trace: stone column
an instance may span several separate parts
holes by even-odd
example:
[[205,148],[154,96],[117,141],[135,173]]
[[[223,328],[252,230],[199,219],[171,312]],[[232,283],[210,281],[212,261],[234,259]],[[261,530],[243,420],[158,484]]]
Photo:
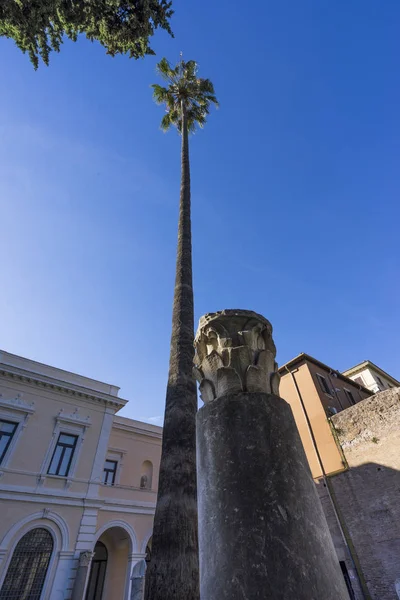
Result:
[[328,528],[289,404],[278,396],[279,381],[271,325],[265,318],[251,311],[225,310],[201,318],[195,342],[196,350],[195,371],[204,405],[197,414],[197,456],[201,600],[349,600]]
[[93,557],[94,553],[89,551],[84,551],[80,553],[78,566],[73,588],[71,598],[71,600],[84,600],[84,596],[86,588],[86,584],[88,576],[88,572],[90,568],[91,561]]
[[132,583],[130,600],[143,600],[144,596],[145,574],[146,568],[146,564],[144,559],[142,559],[134,566],[131,579]]

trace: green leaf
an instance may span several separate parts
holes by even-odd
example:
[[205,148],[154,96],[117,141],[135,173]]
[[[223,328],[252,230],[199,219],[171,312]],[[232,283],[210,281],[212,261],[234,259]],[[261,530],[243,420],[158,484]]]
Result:
[[40,59],[48,66],[51,51],[59,52],[64,36],[75,42],[81,33],[92,41],[99,41],[109,55],[126,54],[135,59],[154,53],[150,46],[149,41],[157,28],[165,29],[171,36],[170,19],[173,13],[171,7],[173,2],[166,0],[10,0],[0,0],[0,35],[14,40],[16,44],[23,52],[28,54],[35,69],[37,69]]
[[166,105],[166,113],[161,122],[161,129],[166,132],[173,124],[181,134],[182,126],[182,110],[186,111],[188,132],[194,132],[197,126],[201,128],[204,127],[211,105],[219,106],[212,82],[208,79],[202,79],[197,76],[198,66],[196,62],[192,60],[186,62],[181,60],[175,67],[164,57],[157,65],[156,71],[168,84],[167,88],[153,83],[153,97],[156,103]]

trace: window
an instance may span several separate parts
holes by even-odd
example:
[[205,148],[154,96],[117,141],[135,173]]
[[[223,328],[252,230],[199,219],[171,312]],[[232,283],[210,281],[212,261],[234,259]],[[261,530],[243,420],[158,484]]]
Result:
[[106,460],[105,462],[103,479],[103,483],[107,485],[114,485],[116,476],[117,466],[118,465],[117,461]]
[[60,433],[57,444],[55,448],[51,462],[48,470],[48,474],[62,476],[66,477],[69,472],[73,455],[77,444],[78,436],[62,433]]
[[16,430],[18,424],[16,423],[4,420],[0,420],[0,465],[9,447]]
[[322,390],[325,393],[332,395],[332,391],[331,391],[327,381],[325,377],[319,374],[317,374],[317,377]]
[[385,387],[384,383],[383,382],[379,376],[376,376],[376,378],[379,384],[383,387]]
[[15,548],[0,593],[0,600],[16,600],[21,599],[40,600],[53,548],[53,539],[49,531],[43,528],[36,528],[31,530],[22,537]]
[[365,385],[363,380],[362,377],[357,377],[353,380],[356,382],[360,385],[364,386]]
[[350,390],[346,389],[344,389],[345,394],[347,399],[350,404],[350,405],[354,405],[356,403],[352,392]]

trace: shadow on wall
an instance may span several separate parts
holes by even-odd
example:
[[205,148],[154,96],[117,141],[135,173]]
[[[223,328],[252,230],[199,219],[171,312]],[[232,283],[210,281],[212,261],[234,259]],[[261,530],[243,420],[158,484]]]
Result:
[[[362,465],[352,467],[347,471],[329,477],[330,486],[342,520],[353,544],[372,600],[400,600],[400,471],[377,463],[368,462]],[[400,453],[400,447],[396,451]]]
[[153,467],[153,465],[151,461],[147,460],[143,462],[141,470],[140,488],[143,489],[152,489]]

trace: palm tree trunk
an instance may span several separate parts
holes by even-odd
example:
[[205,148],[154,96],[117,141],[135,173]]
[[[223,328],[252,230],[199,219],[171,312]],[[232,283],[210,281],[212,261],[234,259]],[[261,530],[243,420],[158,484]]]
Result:
[[190,210],[190,176],[188,134],[185,109],[183,105],[182,113],[181,187],[175,286],[174,296],[168,384],[167,388],[158,494],[152,543],[152,555],[146,575],[145,600],[199,600],[199,577],[198,554],[196,463],[195,418],[197,408],[197,392],[192,372],[194,352],[194,316],[192,274],[191,223]]

